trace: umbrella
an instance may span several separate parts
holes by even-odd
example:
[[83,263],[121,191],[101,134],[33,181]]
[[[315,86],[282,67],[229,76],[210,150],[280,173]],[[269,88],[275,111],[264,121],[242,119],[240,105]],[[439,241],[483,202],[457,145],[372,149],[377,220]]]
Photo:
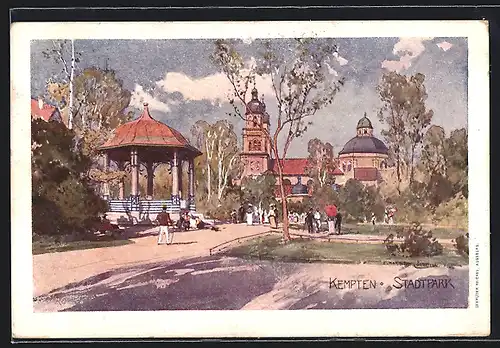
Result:
[[334,205],[328,205],[325,207],[325,211],[326,213],[329,217],[333,217],[337,215],[337,207]]

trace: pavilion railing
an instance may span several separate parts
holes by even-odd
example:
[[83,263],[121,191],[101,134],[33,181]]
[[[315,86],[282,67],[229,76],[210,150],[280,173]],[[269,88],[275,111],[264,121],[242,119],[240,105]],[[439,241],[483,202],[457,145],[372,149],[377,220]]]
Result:
[[184,204],[173,204],[171,200],[138,200],[127,199],[123,200],[108,200],[108,206],[110,212],[119,212],[121,213],[134,212],[156,214],[162,211],[164,205],[166,207],[168,212],[173,213],[179,212],[181,208],[188,208],[192,211],[196,210],[194,204],[187,206]]

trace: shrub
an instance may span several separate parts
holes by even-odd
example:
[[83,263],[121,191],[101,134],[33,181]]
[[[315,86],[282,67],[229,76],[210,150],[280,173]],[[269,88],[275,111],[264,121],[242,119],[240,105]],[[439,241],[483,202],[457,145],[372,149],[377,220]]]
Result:
[[462,228],[468,228],[468,202],[466,198],[461,194],[457,194],[456,196],[449,200],[441,204],[437,207],[432,222],[445,225],[451,225]]
[[[394,234],[389,234],[384,243],[388,252],[395,257],[397,255],[405,257],[433,256],[442,254],[443,250],[443,246],[433,237],[431,231],[424,231],[419,223],[414,223],[409,227],[400,229],[394,237]],[[395,241],[395,237],[403,239],[399,242]]]
[[454,244],[458,252],[461,254],[469,255],[469,237],[468,233],[458,237],[453,241],[455,242]]

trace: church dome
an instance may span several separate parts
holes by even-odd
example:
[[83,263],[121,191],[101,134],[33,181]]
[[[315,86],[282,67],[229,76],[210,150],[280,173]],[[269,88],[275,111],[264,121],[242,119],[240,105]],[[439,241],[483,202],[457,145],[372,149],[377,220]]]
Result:
[[373,127],[371,122],[368,117],[367,119],[366,112],[364,116],[364,117],[359,120],[356,128],[358,129],[361,128],[368,128],[373,129]]
[[258,100],[258,92],[256,88],[254,87],[252,91],[252,98],[247,104],[247,113],[258,114],[264,114],[265,110],[265,104]]
[[343,148],[339,153],[339,155],[353,153],[371,153],[388,154],[388,149],[386,145],[380,140],[375,137],[371,136],[356,136],[348,141]]
[[300,176],[298,182],[298,183],[292,187],[291,192],[291,194],[296,195],[303,195],[308,194],[308,190],[307,186],[302,184]]

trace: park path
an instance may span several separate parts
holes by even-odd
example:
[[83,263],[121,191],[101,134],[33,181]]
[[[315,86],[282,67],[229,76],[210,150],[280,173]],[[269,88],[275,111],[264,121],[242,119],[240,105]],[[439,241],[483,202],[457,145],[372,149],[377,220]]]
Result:
[[[138,233],[137,237],[131,238],[135,243],[119,246],[33,255],[33,264],[34,296],[38,296],[71,283],[81,281],[88,278],[117,268],[161,261],[173,261],[193,257],[209,256],[211,248],[234,239],[270,231],[269,226],[262,225],[248,226],[244,224],[228,224],[220,226],[220,231],[206,230],[198,230],[175,233],[173,245],[157,245],[157,227],[150,228]],[[331,242],[350,243],[382,243],[386,236],[356,234],[327,236],[323,233],[311,235],[305,231],[297,230],[291,230],[292,235],[296,237],[316,237],[322,241],[326,236]],[[439,240],[441,244],[452,245],[452,240],[444,239]]]
[[38,296],[71,283],[81,281],[95,275],[117,268],[152,262],[178,260],[189,257],[206,256],[210,254],[210,248],[233,239],[270,231],[269,226],[258,225],[254,226],[249,226],[242,224],[236,225],[220,225],[220,231],[206,230],[198,230],[175,233],[172,245],[157,245],[157,226],[138,233],[138,237],[132,238],[135,243],[119,246],[33,255],[33,261],[34,296]]

